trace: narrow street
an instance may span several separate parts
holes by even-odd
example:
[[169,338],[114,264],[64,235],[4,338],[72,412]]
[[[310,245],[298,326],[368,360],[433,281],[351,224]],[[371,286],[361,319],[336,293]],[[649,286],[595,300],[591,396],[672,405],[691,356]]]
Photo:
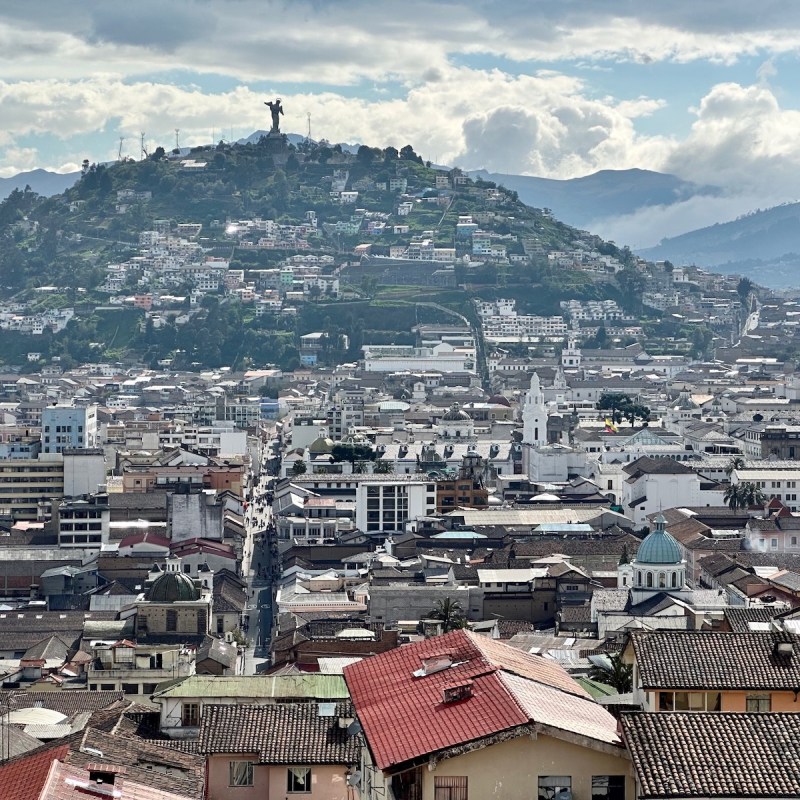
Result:
[[263,469],[254,487],[245,518],[245,523],[248,533],[243,562],[243,573],[247,583],[248,604],[245,614],[247,625],[246,635],[250,642],[245,659],[244,674],[256,674],[258,667],[268,660],[272,623],[272,549],[273,533],[271,521],[271,504],[267,501],[268,485],[272,477]]

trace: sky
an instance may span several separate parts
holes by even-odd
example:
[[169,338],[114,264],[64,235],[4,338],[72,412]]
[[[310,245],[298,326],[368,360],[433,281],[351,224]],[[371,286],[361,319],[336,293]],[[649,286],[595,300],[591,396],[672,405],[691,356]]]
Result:
[[[570,179],[604,169],[642,168],[672,173],[695,183],[721,187],[717,199],[679,205],[663,215],[664,230],[718,215],[726,217],[800,196],[800,3],[774,0],[668,0],[405,0],[400,4],[376,0],[95,0],[30,0],[0,3],[0,178],[37,167],[74,171],[85,157],[94,162],[141,155],[141,133],[148,152],[159,146],[185,146],[241,138],[270,124],[264,101],[280,96],[285,109],[282,130],[306,135],[310,123],[312,138],[379,146],[411,144],[425,159],[462,168]],[[630,233],[654,220],[633,217],[625,222]]]

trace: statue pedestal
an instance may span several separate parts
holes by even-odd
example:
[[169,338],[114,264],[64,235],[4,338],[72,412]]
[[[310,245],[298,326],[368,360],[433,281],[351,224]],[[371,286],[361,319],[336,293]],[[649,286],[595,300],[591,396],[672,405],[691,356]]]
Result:
[[260,143],[272,157],[276,166],[283,166],[288,159],[289,153],[288,141],[286,136],[279,132],[271,131],[263,138]]

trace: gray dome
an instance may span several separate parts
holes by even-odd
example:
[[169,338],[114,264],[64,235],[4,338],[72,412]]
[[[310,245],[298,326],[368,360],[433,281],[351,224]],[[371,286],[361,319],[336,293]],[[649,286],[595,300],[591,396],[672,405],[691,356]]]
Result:
[[200,599],[200,592],[191,578],[183,572],[171,571],[163,574],[156,579],[147,591],[145,597],[146,601],[159,602],[194,601]]
[[449,411],[442,416],[442,421],[471,421],[471,417],[467,413],[460,409],[460,405],[458,403],[454,403],[451,407]]

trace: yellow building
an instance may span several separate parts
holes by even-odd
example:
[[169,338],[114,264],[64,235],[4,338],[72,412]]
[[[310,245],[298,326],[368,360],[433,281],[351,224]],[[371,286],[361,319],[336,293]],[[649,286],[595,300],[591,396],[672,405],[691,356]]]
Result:
[[569,677],[560,665],[462,629],[446,635],[407,645],[347,667],[344,672],[365,741],[358,775],[361,800],[463,800],[498,797],[508,800],[603,800],[623,800],[634,797],[631,764],[618,736],[616,720]]

